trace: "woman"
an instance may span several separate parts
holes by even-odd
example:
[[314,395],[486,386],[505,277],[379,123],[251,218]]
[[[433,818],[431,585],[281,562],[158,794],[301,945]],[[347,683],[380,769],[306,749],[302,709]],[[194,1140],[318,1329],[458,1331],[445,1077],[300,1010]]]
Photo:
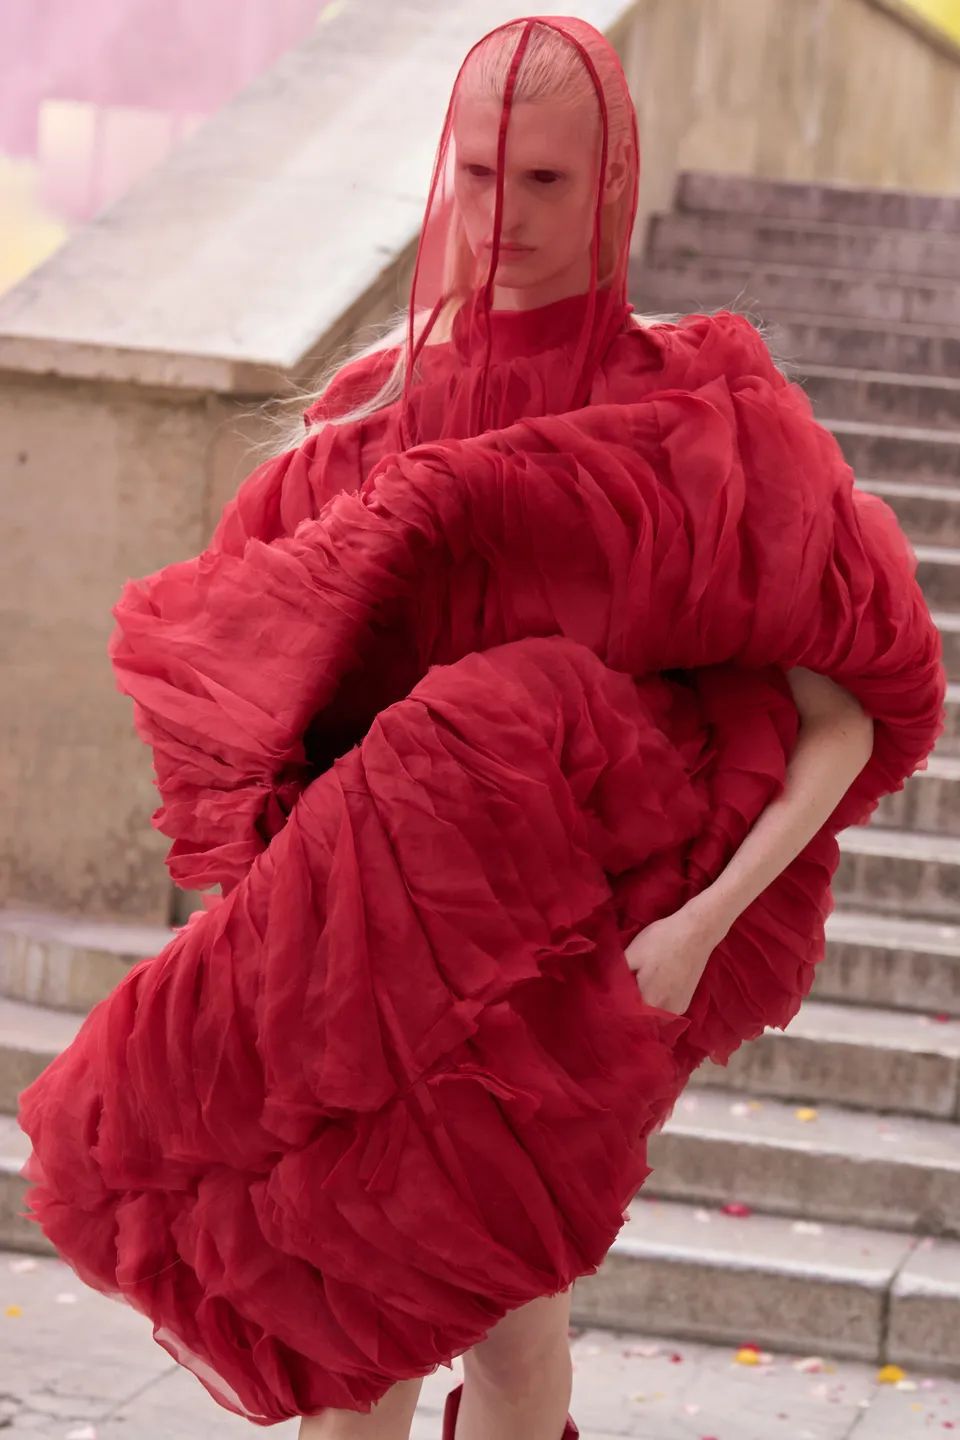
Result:
[[625,300],[628,245],[637,202],[638,152],[633,107],[614,51],[582,21],[529,19],[495,30],[469,53],[453,91],[428,201],[404,340],[353,361],[307,409],[307,437],[255,471],[226,510],[205,554],[125,587],[110,653],[143,737],[154,747],[171,874],[184,886],[220,885],[222,894],[91,1014],[73,1045],[21,1097],[33,1214],[82,1278],[149,1314],[156,1338],[225,1406],[266,1425],[299,1413],[303,1440],[404,1440],[424,1375],[462,1353],[467,1383],[447,1399],[445,1440],[553,1440],[574,1435],[567,1326],[572,1280],[597,1270],[646,1174],[646,1137],[667,1118],[692,1070],[795,1015],[822,955],[839,828],[862,820],[924,762],[944,724],[940,641],[914,577],[915,560],[885,505],[856,491],[839,451],[745,321],[731,314],[638,324]]

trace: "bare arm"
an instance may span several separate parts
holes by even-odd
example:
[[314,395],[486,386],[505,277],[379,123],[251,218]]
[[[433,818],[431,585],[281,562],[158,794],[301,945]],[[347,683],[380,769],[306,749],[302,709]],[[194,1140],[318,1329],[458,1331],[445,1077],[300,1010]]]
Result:
[[873,722],[852,696],[839,685],[812,671],[798,667],[786,672],[802,720],[799,735],[786,770],[784,792],[761,813],[745,839],[718,878],[684,907],[696,914],[719,943],[744,909],[786,868],[822,826],[870,757],[873,743]]

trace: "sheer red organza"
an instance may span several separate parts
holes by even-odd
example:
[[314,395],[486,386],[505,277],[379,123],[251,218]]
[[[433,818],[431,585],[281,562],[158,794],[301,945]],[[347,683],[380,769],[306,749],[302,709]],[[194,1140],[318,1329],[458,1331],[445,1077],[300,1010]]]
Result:
[[[535,47],[547,37],[558,37],[570,51],[569,102],[581,105],[585,125],[595,125],[595,181],[587,283],[584,289],[534,316],[568,351],[563,363],[551,368],[549,393],[543,396],[544,413],[558,413],[587,403],[597,370],[613,338],[624,330],[630,311],[627,284],[632,229],[637,207],[640,156],[636,116],[619,57],[603,36],[587,23],[572,17],[538,17],[504,25],[486,35],[465,57],[451,94],[436,155],[409,297],[405,385],[399,425],[402,448],[438,435],[435,415],[425,427],[420,421],[416,398],[419,359],[439,331],[453,329],[461,361],[467,361],[445,399],[444,435],[472,436],[513,419],[506,387],[497,385],[491,369],[529,330],[530,314],[493,308],[501,251],[513,118],[523,95],[525,67],[530,67]],[[454,120],[476,53],[500,37],[507,51],[490,219],[489,250],[470,253],[461,232],[455,189],[459,157]],[[549,98],[564,100],[564,86],[553,83]],[[612,170],[617,164],[616,191],[611,195]],[[620,126],[612,133],[611,116],[619,116]]]
[[[475,262],[456,234],[456,101],[473,84],[468,56],[444,126],[411,296],[407,385],[395,402],[320,429],[246,478],[204,552],[123,586],[109,657],[153,758],[170,874],[184,889],[219,885],[221,893],[90,1013],[73,1043],[20,1096],[31,1216],[83,1280],[148,1315],[156,1339],[226,1407],[262,1425],[334,1407],[366,1411],[399,1379],[428,1374],[478,1342],[507,1311],[564,1288],[602,1265],[650,1171],[646,1144],[705,1057],[723,1066],[739,1047],[796,1016],[823,958],[841,828],[860,823],[925,762],[945,724],[942,645],[893,510],[858,487],[840,449],[746,319],[728,312],[644,328],[627,323],[626,266],[638,171],[635,124],[615,52],[581,22],[547,19],[505,27],[488,259]],[[784,672],[797,665],[825,674],[854,694],[874,721],[873,753],[826,823],[727,931],[681,1015],[648,1003],[623,955],[633,937],[712,884],[785,782],[799,719]],[[525,310],[504,307],[495,238],[510,231],[514,122],[531,91],[539,48],[561,41],[551,64],[596,121],[596,200],[584,287]],[[382,354],[346,366],[319,409],[328,415],[361,410],[393,361]]]

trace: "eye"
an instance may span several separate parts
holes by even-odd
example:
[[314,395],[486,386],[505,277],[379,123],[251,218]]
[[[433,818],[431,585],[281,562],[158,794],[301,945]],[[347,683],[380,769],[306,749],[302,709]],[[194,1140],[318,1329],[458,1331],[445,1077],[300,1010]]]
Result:
[[485,178],[491,176],[494,172],[488,167],[478,163],[465,163],[462,168],[468,173],[475,178]]
[[531,172],[534,179],[538,184],[548,185],[553,184],[563,178],[562,173],[548,169],[539,169]]

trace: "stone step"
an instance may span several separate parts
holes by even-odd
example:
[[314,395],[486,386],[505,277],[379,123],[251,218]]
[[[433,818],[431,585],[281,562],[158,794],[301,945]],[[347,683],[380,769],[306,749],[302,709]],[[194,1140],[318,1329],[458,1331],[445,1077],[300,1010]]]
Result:
[[859,487],[881,497],[894,511],[902,528],[914,544],[960,545],[960,486],[934,484],[918,482],[857,477]]
[[705,257],[690,260],[673,257],[647,260],[638,271],[636,289],[643,297],[643,308],[668,311],[723,307],[749,311],[764,321],[790,313],[823,314],[882,323],[923,325],[933,329],[960,325],[960,292],[954,279],[907,277],[882,272],[865,273],[857,269],[815,269],[763,260],[752,261]]
[[840,833],[841,859],[833,879],[833,891],[837,904],[847,909],[948,923],[960,922],[960,841],[956,837],[931,835],[884,828],[874,823],[849,828]]
[[781,1216],[754,1214],[747,1219],[680,1202],[641,1197],[632,1200],[624,1224],[598,1271],[575,1282],[572,1307],[573,1322],[736,1345],[758,1334],[771,1349],[922,1367],[931,1373],[960,1373],[960,1353],[955,1342],[960,1324],[960,1245],[955,1241],[851,1225],[814,1224]]
[[940,377],[855,370],[840,367],[807,365],[797,368],[799,372],[795,377],[809,395],[817,415],[828,414],[851,420],[907,426],[912,428],[960,430],[960,381]]
[[11,1115],[0,1115],[0,1248],[43,1254],[54,1253],[54,1249],[37,1224],[23,1216],[27,1183],[20,1172],[30,1153],[30,1143]]
[[916,482],[936,483],[941,481],[954,489],[960,476],[960,431],[882,424],[836,418],[818,417],[823,425],[834,433],[848,462],[856,474],[864,474],[877,479],[907,477]]
[[82,1022],[82,1017],[23,1002],[0,997],[0,1114],[12,1115],[17,1113],[19,1095],[74,1038]]
[[720,1206],[733,1200],[760,1211],[807,1220],[863,1225],[960,1238],[960,1124],[912,1116],[889,1117],[826,1103],[804,1110],[787,1101],[703,1088],[683,1094],[662,1132],[650,1136],[648,1158],[654,1169],[643,1188],[643,1194],[700,1205]]
[[917,772],[907,780],[902,790],[882,799],[870,823],[885,827],[924,832],[930,834],[960,837],[960,756],[934,754],[929,759],[927,768]]
[[92,921],[35,910],[11,909],[0,912],[0,995],[62,1010],[86,1013],[116,986],[135,962],[158,953],[175,933],[166,927]]
[[875,271],[909,277],[938,277],[960,280],[960,239],[957,235],[833,221],[802,221],[741,213],[679,212],[653,216],[648,238],[648,253],[656,260],[707,258],[726,258],[868,272]]
[[811,995],[817,1000],[849,1003],[920,1012],[929,1016],[948,1015],[960,1017],[960,923],[932,922],[837,907],[826,919],[827,954],[817,967]]
[[[921,325],[899,325],[872,323],[820,313],[800,314],[784,312],[764,318],[765,339],[775,359],[792,373],[812,365],[850,368],[856,370],[960,379],[960,331]],[[669,308],[657,296],[645,292],[643,263],[637,261],[631,271],[630,294],[635,309],[641,313],[659,314],[668,309],[683,314],[700,309],[691,296],[677,297]],[[744,311],[743,305],[731,305],[729,301],[702,306],[707,313],[724,308]]]
[[948,684],[945,707],[946,719],[946,729],[937,743],[937,753],[942,755],[960,753],[960,684]]
[[[820,314],[778,314],[768,323],[766,337],[774,357],[801,370],[807,365],[844,366],[859,371],[875,371],[960,379],[960,333],[956,330],[939,330],[929,326],[872,324]],[[640,295],[642,287],[637,283],[630,293]]]
[[771,1029],[733,1053],[726,1067],[707,1061],[691,1076],[691,1088],[709,1085],[811,1105],[824,1101],[862,1110],[879,1110],[951,1120],[960,1119],[960,1020],[950,1018],[940,1021],[928,1016],[872,1007],[807,999],[786,1030]]
[[953,680],[960,680],[960,611],[947,611],[931,610],[931,615],[941,634],[943,646],[943,662],[949,677]]
[[836,222],[920,231],[960,232],[960,197],[883,188],[850,187],[844,184],[800,183],[694,171],[684,172],[677,181],[675,206],[677,210],[771,217],[803,223]]
[[960,607],[960,549],[948,546],[920,545],[913,545],[918,561],[917,576],[930,607],[947,608]]

